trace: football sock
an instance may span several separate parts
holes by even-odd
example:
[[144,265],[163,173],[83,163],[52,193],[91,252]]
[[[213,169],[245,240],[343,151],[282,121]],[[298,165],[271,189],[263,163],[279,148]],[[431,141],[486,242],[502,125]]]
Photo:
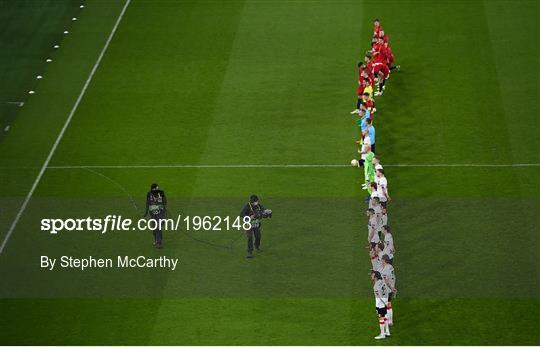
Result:
[[389,314],[387,314],[388,320],[389,323],[393,323],[393,310],[390,302],[388,305],[387,313]]
[[387,318],[385,316],[384,321],[385,325],[384,323],[385,330],[384,328],[386,334],[389,334],[390,333],[389,328],[389,323]]
[[356,109],[360,109],[361,101],[362,103],[361,99],[358,99],[356,106]]
[[380,327],[381,335],[384,335],[385,333],[385,319],[384,317],[380,317],[379,319],[379,323]]

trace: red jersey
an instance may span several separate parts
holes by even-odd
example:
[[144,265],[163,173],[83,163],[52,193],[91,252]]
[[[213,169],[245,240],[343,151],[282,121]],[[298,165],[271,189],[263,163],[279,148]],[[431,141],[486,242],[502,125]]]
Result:
[[384,45],[377,45],[377,49],[378,49],[374,54],[374,59],[373,57],[374,62],[382,62],[386,64],[387,64],[388,56],[388,51]]
[[368,73],[368,75],[372,75],[374,74],[373,67],[373,63],[374,65],[373,61],[370,61],[370,62],[366,64],[366,70]]
[[388,46],[385,47],[387,58],[387,65],[391,67],[394,61],[394,55],[390,47]]
[[383,30],[381,25],[377,26],[374,25],[373,30],[373,35],[374,37],[378,37],[379,36],[379,32],[385,30]]
[[374,55],[378,53],[381,49],[383,46],[384,45],[378,44],[378,43],[373,45],[371,51],[372,55]]
[[360,98],[362,96],[364,88],[362,84],[359,84],[357,88],[357,94]]
[[[365,107],[371,112],[374,106],[374,101],[371,99],[370,99],[365,102],[364,103]],[[373,114],[370,116],[373,117]]]
[[361,67],[359,68],[358,69],[358,81],[362,81],[364,77],[363,78],[363,73],[367,71],[363,68]]
[[385,79],[388,78],[390,71],[388,67],[385,62],[377,62],[373,65],[374,73],[375,74],[379,74],[377,73],[382,72],[384,76]]

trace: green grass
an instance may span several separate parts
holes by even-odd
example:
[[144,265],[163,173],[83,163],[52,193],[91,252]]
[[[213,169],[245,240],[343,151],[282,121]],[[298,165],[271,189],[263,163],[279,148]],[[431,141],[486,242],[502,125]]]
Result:
[[[538,116],[538,2],[511,2],[405,2],[151,1],[133,0],[51,162],[51,166],[78,165],[255,164],[347,164],[355,155],[356,122],[348,113],[354,105],[357,61],[368,47],[372,18],[381,17],[402,71],[391,76],[384,97],[377,99],[377,148],[385,164],[393,199],[389,212],[398,251],[395,262],[399,292],[395,305],[396,321],[392,338],[382,344],[421,344],[534,345],[540,343],[538,234],[540,198],[540,167],[398,167],[391,164],[487,164],[540,163]],[[365,230],[359,173],[351,168],[242,168],[48,169],[0,259],[0,343],[5,344],[372,344],[377,327],[368,272],[370,265],[364,248]],[[86,5],[36,87],[36,92],[19,111],[0,146],[0,177],[5,184],[0,187],[1,231],[5,235],[75,101],[124,3],[94,0]],[[138,232],[106,235],[68,233],[52,236],[39,231],[40,218],[102,216],[112,213],[140,217],[145,192],[152,181],[158,181],[168,194],[172,213],[236,215],[251,192],[257,192],[276,215],[264,223],[263,253],[250,262],[245,261],[245,241],[239,233],[181,232],[166,235],[164,255],[181,258],[178,270],[45,271],[38,268],[39,255],[157,255],[150,245],[150,235]],[[516,74],[515,66],[526,66],[528,73]],[[49,4],[42,13],[61,11]],[[37,48],[45,39],[35,38]]]
[[11,1],[3,0],[0,3],[0,28],[2,35],[0,42],[0,79],[2,83],[0,87],[0,126],[2,130],[0,134],[0,141],[5,135],[4,129],[12,124],[20,107],[13,102],[27,102],[28,91],[36,89],[36,75],[42,75],[46,68],[46,59],[57,57],[53,45],[61,45],[63,41],[63,31],[71,27],[72,17],[78,17],[80,1],[70,0],[55,1],[47,0],[40,1],[32,0]]
[[[7,305],[3,302],[0,307],[13,319],[2,323],[18,326],[34,324],[33,334],[24,334],[11,330],[5,332],[6,341],[16,341],[21,344],[41,344],[45,335],[50,344],[85,344],[92,341],[113,345],[120,344],[167,344],[218,345],[225,341],[230,344],[246,345],[255,343],[306,345],[368,345],[374,343],[370,333],[373,329],[372,300],[278,299],[269,300],[245,299],[146,300],[142,299],[64,299],[60,300],[16,300]],[[377,343],[383,345],[406,344],[455,344],[460,336],[467,338],[467,343],[475,345],[495,344],[506,345],[521,343],[534,344],[538,336],[510,326],[506,322],[511,321],[516,325],[527,326],[532,323],[522,313],[537,308],[524,300],[468,299],[432,300],[400,300],[395,310],[400,310],[400,323],[396,325],[392,339]],[[62,309],[62,315],[51,314],[51,309],[60,305]],[[21,310],[31,310],[33,315],[24,318],[19,314]]]

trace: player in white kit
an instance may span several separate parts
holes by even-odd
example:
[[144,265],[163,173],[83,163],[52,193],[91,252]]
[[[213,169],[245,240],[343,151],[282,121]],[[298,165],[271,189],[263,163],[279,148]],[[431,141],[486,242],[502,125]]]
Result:
[[370,183],[375,186],[373,189],[373,186],[370,186],[370,189],[372,189],[372,193],[370,194],[369,205],[368,203],[369,208],[374,208],[375,204],[378,203],[380,204],[380,199],[376,190],[376,183]]
[[384,169],[377,169],[376,172],[375,182],[377,183],[377,189],[381,204],[382,204],[385,208],[388,201],[391,201],[391,199],[388,192],[388,183],[386,178],[384,174]]
[[381,204],[381,210],[382,208],[381,216],[381,220],[382,226],[388,225],[388,217],[386,207]]
[[375,212],[375,211],[371,208],[367,210],[366,214],[368,217],[368,236],[367,240],[370,248],[371,249],[375,248],[376,246],[380,241],[379,235],[376,229],[377,227],[377,222]]
[[388,254],[390,262],[393,266],[393,260],[395,252],[394,242],[390,227],[387,225],[382,226],[383,242],[385,246],[385,254]]
[[375,156],[373,159],[373,161],[374,169],[377,170],[383,169],[383,167],[380,163],[380,158],[379,156]]
[[370,258],[372,265],[372,270],[380,272],[382,269],[382,261],[380,257],[379,256],[379,252],[378,247],[375,248],[370,250]]
[[371,279],[373,283],[373,288],[375,299],[375,305],[379,320],[380,334],[374,338],[377,339],[383,339],[390,335],[389,326],[386,317],[387,311],[388,295],[388,291],[385,283],[380,272],[376,271],[371,271]]
[[390,257],[386,254],[382,256],[382,262],[383,266],[380,272],[388,290],[387,313],[386,317],[389,325],[392,326],[393,324],[393,314],[392,301],[394,297],[397,292],[395,285],[396,280],[394,272],[394,268],[390,261]]
[[370,205],[372,205],[372,209],[374,210],[376,218],[376,229],[377,233],[382,233],[383,222],[382,215],[383,211],[383,207],[380,203],[380,198],[378,197],[374,197],[376,198],[370,199]]

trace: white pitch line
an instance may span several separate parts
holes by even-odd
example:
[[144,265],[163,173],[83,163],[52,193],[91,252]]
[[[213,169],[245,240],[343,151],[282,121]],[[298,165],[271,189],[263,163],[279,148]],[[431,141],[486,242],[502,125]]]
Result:
[[237,165],[233,164],[229,165],[225,164],[221,165],[188,165],[179,164],[177,165],[115,165],[109,166],[105,165],[89,166],[51,166],[47,169],[123,169],[143,169],[166,168],[301,168],[334,167],[345,167],[351,165],[335,164],[337,165],[329,164],[324,164],[320,165],[314,164],[239,164]]
[[41,169],[16,216],[9,229],[0,246],[0,254],[2,254],[7,243],[16,227],[28,204],[44,173],[47,168],[50,161],[55,152],[79,105],[107,49],[120,23],[131,0],[126,0],[117,20],[110,33],[107,40],[98,57],[82,89],[61,130],[48,155]]
[[[72,165],[62,166],[50,166],[46,169],[129,169],[144,169],[167,168],[327,168],[350,167],[350,164],[263,164],[213,165],[202,165],[176,164],[171,165],[101,165],[79,166]],[[529,163],[531,164],[385,164],[384,167],[538,167],[540,164]]]
[[515,164],[397,164],[385,165],[383,166],[396,167],[536,167],[540,166],[540,163],[519,163]]

